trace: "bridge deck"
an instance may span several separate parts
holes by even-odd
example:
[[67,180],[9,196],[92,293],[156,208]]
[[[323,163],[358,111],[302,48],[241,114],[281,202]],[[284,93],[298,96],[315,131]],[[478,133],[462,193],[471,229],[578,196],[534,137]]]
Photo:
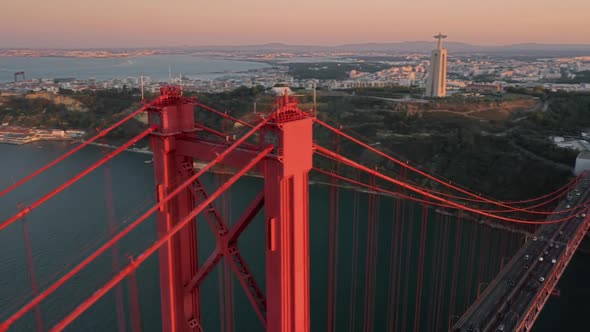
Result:
[[[590,227],[590,214],[586,216],[580,213],[576,217],[563,223],[540,226],[535,234],[515,255],[475,302],[453,327],[452,331],[529,331],[548,298],[551,294],[567,265]],[[587,200],[590,196],[590,189],[588,176],[578,183],[576,188],[568,194],[568,198],[564,200],[556,207],[555,211],[565,210],[570,206],[575,206]],[[565,213],[549,216],[547,220],[562,218],[576,212],[563,212]]]

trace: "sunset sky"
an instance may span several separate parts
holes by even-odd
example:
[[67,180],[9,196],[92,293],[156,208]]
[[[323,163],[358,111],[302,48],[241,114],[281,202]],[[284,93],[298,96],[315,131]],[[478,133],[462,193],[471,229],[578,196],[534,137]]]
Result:
[[494,45],[526,42],[549,43],[590,43],[590,0],[498,0],[488,1],[466,0],[307,0],[291,1],[269,0],[73,0],[19,0],[4,1],[0,8],[0,48],[15,47],[97,47],[254,44],[258,43],[279,42],[294,44],[333,45],[351,43],[428,40],[439,31],[449,35],[449,40],[486,45]]

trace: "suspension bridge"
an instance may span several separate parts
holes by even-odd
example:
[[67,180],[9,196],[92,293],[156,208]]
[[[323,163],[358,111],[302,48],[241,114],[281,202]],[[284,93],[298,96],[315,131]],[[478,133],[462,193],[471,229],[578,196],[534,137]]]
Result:
[[[368,143],[364,137],[323,119],[313,110],[302,110],[293,97],[280,96],[272,107],[248,122],[184,96],[178,87],[164,86],[161,95],[88,140],[1,191],[1,200],[139,115],[147,112],[149,123],[143,132],[114,150],[104,152],[101,158],[60,184],[21,204],[0,223],[0,233],[21,234],[24,253],[28,290],[0,300],[0,331],[90,330],[107,316],[114,316],[111,331],[306,331],[312,330],[345,331],[529,331],[550,296],[558,295],[557,283],[590,227],[588,178],[586,172],[550,193],[517,201],[499,201],[463,187]],[[107,234],[77,250],[77,256],[58,268],[40,267],[30,232],[37,222],[51,228],[52,220],[34,213],[100,168],[105,169],[107,215]],[[112,175],[108,166],[119,154],[148,138],[153,152],[154,198],[124,221],[115,218]],[[157,233],[140,248],[129,249],[125,241],[141,239],[140,229],[151,222]],[[144,287],[141,282],[150,261],[157,269],[158,287]],[[200,112],[218,116],[224,125],[216,127],[198,120]],[[237,197],[231,190],[251,177],[259,178]],[[83,280],[101,281],[89,289],[81,290]],[[83,294],[79,300],[69,301],[65,294]],[[53,247],[68,246],[67,241],[51,243]],[[102,262],[101,270],[91,269],[96,262]],[[361,160],[380,160],[368,165]],[[156,288],[158,294],[143,295]],[[375,165],[386,163],[387,169]]]

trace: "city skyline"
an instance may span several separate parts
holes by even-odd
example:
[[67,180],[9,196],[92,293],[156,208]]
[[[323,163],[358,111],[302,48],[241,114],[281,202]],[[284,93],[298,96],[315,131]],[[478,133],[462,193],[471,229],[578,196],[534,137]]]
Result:
[[399,4],[383,0],[367,0],[362,7],[352,0],[318,2],[309,0],[301,0],[296,3],[266,1],[249,2],[223,1],[211,3],[199,3],[187,0],[177,0],[173,4],[153,1],[128,0],[124,2],[107,0],[90,4],[63,0],[56,0],[49,3],[32,0],[26,0],[4,4],[0,18],[0,44],[3,48],[16,47],[62,48],[81,47],[133,47],[265,44],[275,42],[304,45],[338,45],[351,43],[421,41],[441,29],[454,36],[454,40],[477,45],[501,45],[523,43],[575,44],[590,44],[590,25],[586,24],[590,3],[578,0],[564,0],[558,3],[548,0],[496,1],[492,3],[475,3],[465,0],[455,0],[443,3],[431,0]]

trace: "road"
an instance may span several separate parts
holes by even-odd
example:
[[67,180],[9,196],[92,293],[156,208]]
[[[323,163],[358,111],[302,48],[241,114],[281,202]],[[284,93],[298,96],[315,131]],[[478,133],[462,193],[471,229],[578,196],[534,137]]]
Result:
[[[574,211],[551,215],[547,220],[557,219],[577,213],[576,217],[565,222],[540,226],[535,235],[514,256],[511,260],[475,302],[453,327],[451,331],[513,331],[522,325],[524,320],[528,318],[527,324],[532,325],[539,311],[532,306],[539,304],[540,295],[553,289],[571,256],[577,247],[572,244],[575,236],[580,228],[589,226],[586,215],[578,211]],[[590,196],[589,180],[586,176],[568,195],[557,207],[554,211],[562,211],[587,201]]]

